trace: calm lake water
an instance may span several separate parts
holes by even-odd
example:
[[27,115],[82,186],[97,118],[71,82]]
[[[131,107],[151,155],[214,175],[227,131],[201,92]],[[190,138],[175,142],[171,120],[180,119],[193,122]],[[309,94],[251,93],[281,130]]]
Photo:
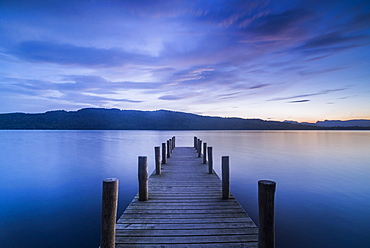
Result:
[[116,176],[119,180],[119,214],[121,214],[137,192],[137,156],[148,156],[149,170],[154,171],[154,146],[159,146],[172,136],[176,136],[177,146],[192,146],[194,135],[213,147],[215,170],[220,176],[220,166],[221,156],[230,156],[231,176],[231,191],[256,223],[258,223],[257,202],[257,181],[261,179],[271,179],[277,182],[276,201],[276,242],[278,248],[303,247],[311,248],[370,247],[370,131],[151,131],[15,131],[1,130],[0,135],[0,247],[6,248],[29,247],[45,248],[72,247],[98,247],[100,235],[101,195],[102,179]]

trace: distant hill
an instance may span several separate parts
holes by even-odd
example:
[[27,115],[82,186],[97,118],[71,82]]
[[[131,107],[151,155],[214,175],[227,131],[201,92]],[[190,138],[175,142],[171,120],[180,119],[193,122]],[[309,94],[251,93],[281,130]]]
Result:
[[370,127],[370,120],[349,120],[345,121],[335,120],[326,120],[324,121],[320,121],[316,122],[316,125],[320,127],[351,127],[355,126],[362,127]]
[[358,120],[348,120],[344,121],[338,120],[332,120],[318,121],[315,123],[300,122],[292,121],[283,121],[286,123],[298,124],[307,125],[325,128],[333,128],[331,129],[340,128],[352,128],[365,129],[369,129],[370,127],[370,120],[364,120],[360,119]]
[[36,114],[16,113],[0,114],[0,129],[44,129],[67,130],[312,130],[323,129],[322,127],[275,121],[268,121],[257,119],[228,118],[204,116],[187,113],[169,111],[165,110],[151,111],[123,110],[115,109],[87,108],[76,111],[66,111],[62,110]]

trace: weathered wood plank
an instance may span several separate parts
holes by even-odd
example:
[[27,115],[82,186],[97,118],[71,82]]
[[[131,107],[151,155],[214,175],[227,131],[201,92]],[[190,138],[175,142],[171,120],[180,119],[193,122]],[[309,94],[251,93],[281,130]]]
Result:
[[[185,248],[189,247],[194,248],[208,248],[206,247],[218,248],[222,247],[223,248],[225,247],[230,248],[257,248],[259,243],[255,242],[249,242],[247,243],[214,243],[208,244],[210,243],[194,244],[176,244],[176,248]],[[169,244],[120,244],[116,244],[116,248],[120,248],[141,247],[160,248],[169,247],[173,247],[173,245]]]
[[156,244],[187,244],[208,243],[212,243],[235,242],[252,242],[257,239],[257,235],[219,235],[215,236],[193,236],[190,238],[187,236],[183,236],[161,237],[128,237],[116,236],[116,243],[125,243],[129,244],[132,243],[136,244],[140,243],[143,244],[147,243]]
[[173,230],[168,228],[165,232],[161,229],[146,230],[142,229],[141,230],[133,229],[120,229],[116,231],[116,236],[125,237],[169,237],[192,236],[211,236],[218,235],[216,236],[223,235],[255,235],[259,233],[255,228],[241,228],[237,229],[177,229]]
[[126,229],[124,230],[133,229],[145,230],[143,229],[154,230],[158,229],[161,230],[184,230],[207,229],[235,229],[256,227],[254,223],[251,221],[248,222],[234,223],[221,222],[217,223],[197,223],[193,224],[183,223],[181,225],[177,224],[157,223],[142,224],[138,223],[136,224],[132,223],[122,224],[117,224],[117,231],[121,229]]
[[248,216],[244,218],[215,218],[211,220],[208,220],[204,218],[182,219],[158,219],[144,218],[136,219],[124,218],[120,218],[117,222],[117,224],[194,224],[215,223],[246,223],[251,222],[251,220]]

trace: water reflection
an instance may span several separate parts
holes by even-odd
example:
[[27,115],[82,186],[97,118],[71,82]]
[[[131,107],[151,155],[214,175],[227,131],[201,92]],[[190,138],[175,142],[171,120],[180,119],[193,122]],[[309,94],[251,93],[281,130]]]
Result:
[[271,179],[277,182],[276,203],[276,213],[277,247],[368,247],[370,240],[368,236],[370,216],[370,155],[368,151],[370,144],[370,132],[321,131],[317,132],[307,131],[300,132],[292,131],[141,131],[0,131],[1,172],[0,177],[1,188],[0,197],[0,242],[2,247],[96,247],[99,243],[101,188],[101,181],[107,177],[116,177],[120,179],[120,189],[119,212],[123,211],[137,191],[137,156],[148,155],[149,171],[154,171],[154,146],[159,146],[169,138],[176,135],[177,146],[193,146],[193,136],[197,136],[213,147],[215,170],[220,173],[221,156],[230,155],[231,175],[231,191],[257,223],[257,181],[261,179]]

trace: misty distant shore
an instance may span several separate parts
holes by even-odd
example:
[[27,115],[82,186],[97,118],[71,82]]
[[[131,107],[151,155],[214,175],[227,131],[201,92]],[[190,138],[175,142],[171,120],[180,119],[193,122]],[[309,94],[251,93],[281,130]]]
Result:
[[314,123],[300,123],[293,121],[269,121],[258,119],[229,118],[204,116],[188,113],[164,110],[150,111],[127,110],[94,108],[87,108],[76,111],[69,111],[59,110],[36,114],[16,113],[0,114],[0,129],[24,129],[29,130],[33,129],[46,130],[370,130],[370,120],[325,121]]

